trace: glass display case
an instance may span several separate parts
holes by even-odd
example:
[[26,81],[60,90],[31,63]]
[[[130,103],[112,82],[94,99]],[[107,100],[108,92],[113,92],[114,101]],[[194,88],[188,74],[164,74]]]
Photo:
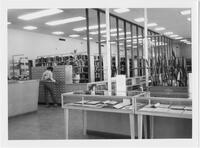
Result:
[[191,119],[192,117],[192,101],[191,99],[175,98],[171,98],[153,97],[136,97],[134,98],[135,104],[141,104],[141,106],[135,106],[135,113],[138,114],[154,116],[169,117],[183,118],[187,118]]

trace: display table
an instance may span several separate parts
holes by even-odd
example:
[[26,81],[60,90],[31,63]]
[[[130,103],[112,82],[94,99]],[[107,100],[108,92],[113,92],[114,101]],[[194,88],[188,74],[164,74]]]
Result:
[[8,115],[9,117],[18,115],[30,112],[37,111],[38,105],[38,99],[39,85],[39,81],[35,80],[28,80],[26,81],[12,81],[8,82]]
[[144,106],[140,108],[136,108],[135,106],[135,114],[137,115],[138,125],[138,138],[141,139],[142,137],[142,129],[143,117],[146,116],[150,116],[150,138],[154,138],[154,117],[158,117],[171,118],[190,119],[192,119],[192,102],[190,99],[174,98],[168,98],[150,97],[141,97],[137,98],[134,98],[135,103],[139,103],[139,102],[144,104]]
[[[83,134],[86,134],[88,123],[90,123],[89,125],[93,124],[92,127],[97,129],[93,129],[98,131],[98,126],[103,125],[105,132],[109,127],[109,121],[111,121],[112,124],[114,122],[110,120],[107,120],[107,125],[103,124],[104,120],[106,120],[110,113],[114,116],[121,115],[127,115],[129,120],[129,130],[131,138],[134,139],[135,137],[135,119],[134,114],[133,105],[131,101],[132,100],[132,96],[108,96],[100,95],[80,94],[73,94],[73,92],[71,93],[64,93],[61,98],[62,100],[62,108],[64,109],[65,115],[66,136],[67,140],[69,137],[68,132],[69,126],[68,128],[69,118],[69,110],[79,110],[83,111]],[[110,100],[120,103],[126,101],[131,102],[130,104],[123,108],[115,108],[115,106],[110,105],[108,106],[101,102],[111,101]],[[113,117],[112,119],[114,120],[115,125],[111,125],[114,127],[119,124],[122,129],[124,124],[123,121],[115,121]],[[98,119],[99,120],[100,120],[99,124],[97,125],[95,124],[95,120],[93,114],[87,114],[90,113],[94,113]],[[88,105],[92,100],[92,103],[99,102],[101,103],[97,104],[98,105],[92,104],[93,105]],[[103,113],[104,116],[99,116],[99,113]],[[81,101],[83,102],[86,101],[86,103],[78,103]],[[115,133],[116,131],[121,129],[119,129],[115,129]],[[142,96],[145,93],[141,93]]]

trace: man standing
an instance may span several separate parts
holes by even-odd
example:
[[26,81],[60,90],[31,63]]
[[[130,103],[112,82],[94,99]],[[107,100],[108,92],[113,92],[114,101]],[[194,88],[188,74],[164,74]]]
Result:
[[54,93],[54,86],[56,81],[55,80],[53,77],[53,67],[47,67],[47,69],[43,74],[41,79],[44,87],[44,95],[46,103],[46,107],[50,107],[49,100],[47,94],[48,96],[48,91],[50,94],[55,108],[57,105],[57,104],[53,91]]

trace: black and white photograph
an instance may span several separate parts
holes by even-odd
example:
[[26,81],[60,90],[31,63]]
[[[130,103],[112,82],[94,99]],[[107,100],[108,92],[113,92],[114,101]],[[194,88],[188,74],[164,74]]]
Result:
[[44,7],[44,3],[40,6],[28,4],[16,4],[16,8],[12,3],[4,4],[5,31],[3,51],[6,55],[4,56],[3,77],[5,83],[4,87],[5,98],[2,94],[3,103],[2,112],[6,112],[3,116],[6,124],[2,131],[5,147],[9,145],[15,147],[17,142],[29,146],[28,142],[39,147],[46,145],[52,146],[64,146],[72,143],[83,147],[89,145],[100,146],[104,143],[117,147],[132,146],[152,146],[161,146],[176,146],[183,145],[187,147],[198,147],[199,129],[199,114],[198,85],[199,81],[198,76],[198,15],[197,0],[173,1],[161,3],[152,0],[153,3],[141,5],[142,2],[132,2],[124,6],[122,1],[117,5],[104,1],[105,5],[79,5],[74,2],[71,7],[66,5],[58,5]]

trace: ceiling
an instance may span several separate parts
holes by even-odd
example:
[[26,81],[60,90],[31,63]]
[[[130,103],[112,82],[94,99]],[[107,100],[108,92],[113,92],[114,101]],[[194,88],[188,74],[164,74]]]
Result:
[[[73,31],[73,28],[85,27],[86,25],[86,20],[84,20],[77,22],[71,23],[55,26],[49,26],[45,24],[46,22],[56,20],[68,18],[77,16],[81,16],[85,17],[85,9],[61,9],[65,11],[62,13],[44,17],[36,19],[30,21],[26,21],[18,19],[18,16],[33,12],[35,12],[40,10],[42,9],[8,9],[8,21],[12,23],[13,24],[8,25],[8,28],[18,29],[20,30],[24,30],[23,27],[29,25],[38,27],[39,28],[30,32],[35,32],[52,35],[52,32],[57,31],[62,31],[66,34],[60,36],[64,37],[68,37],[71,34],[78,34],[80,35],[79,39],[83,39],[83,37],[86,37],[86,31],[78,32]],[[148,21],[149,23],[154,22],[158,24],[158,26],[167,28],[163,31],[158,32],[163,33],[168,31],[172,31],[173,33],[178,35],[184,38],[191,38],[191,22],[187,20],[188,16],[184,16],[180,14],[180,11],[188,8],[148,8],[147,11]],[[133,19],[140,17],[144,17],[144,9],[142,8],[131,8],[129,12],[125,13],[119,14],[113,11],[113,9],[110,9],[110,13],[111,13],[118,16],[135,23],[141,25],[139,26],[143,26],[143,23],[136,23]],[[89,25],[96,25],[97,23],[97,15],[95,10],[91,9],[89,9]],[[105,15],[101,13],[101,24],[105,24]],[[111,18],[111,28],[115,28],[116,26],[113,18],[113,22]],[[93,38],[93,40],[97,41],[97,35],[91,35],[89,36]],[[148,29],[154,30],[153,26],[152,28]],[[122,29],[123,29],[123,25],[121,24]]]

